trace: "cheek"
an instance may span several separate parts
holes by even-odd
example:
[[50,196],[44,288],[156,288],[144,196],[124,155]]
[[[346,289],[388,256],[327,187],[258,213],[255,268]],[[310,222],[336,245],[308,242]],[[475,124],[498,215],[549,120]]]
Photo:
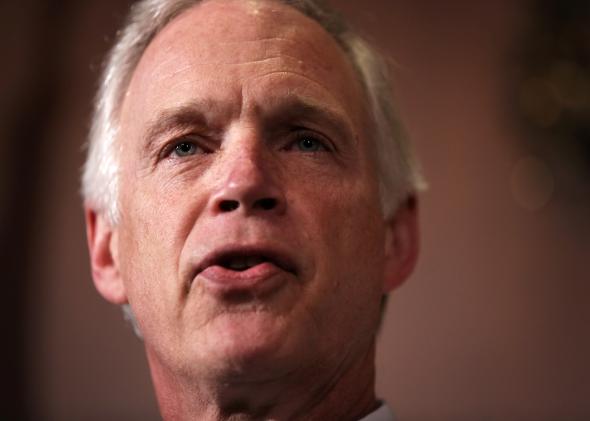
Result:
[[[134,183],[134,189],[122,189],[120,235],[120,254],[121,274],[124,280],[130,302],[142,323],[161,323],[163,317],[171,315],[170,311],[176,304],[181,290],[178,268],[178,263],[182,245],[183,228],[179,221],[186,220],[181,215],[183,208],[179,202],[170,200],[161,194],[153,194],[148,183]],[[150,329],[142,326],[143,330]],[[172,202],[176,206],[169,206]]]
[[136,163],[127,162],[125,167],[131,169],[121,177],[126,181],[122,183],[121,194],[121,207],[122,217],[126,219],[138,238],[145,238],[145,245],[150,247],[154,245],[165,250],[174,250],[182,246],[185,237],[192,227],[194,220],[191,216],[195,214],[200,204],[194,188],[195,180],[187,181],[182,177],[170,177],[148,168],[143,168]]
[[303,216],[297,219],[306,226],[302,230],[307,236],[306,240],[314,255],[321,277],[325,279],[324,286],[336,292],[356,288],[361,292],[376,296],[380,295],[384,260],[384,223],[382,217],[376,188],[371,183],[345,180],[330,185],[329,189],[323,188],[307,192],[306,197],[300,200],[305,203]]
[[381,214],[378,190],[376,183],[358,180],[341,178],[340,180],[332,179],[330,183],[320,183],[312,188],[308,188],[300,199],[305,205],[305,217],[301,218],[314,225],[312,231],[322,239],[328,249],[347,251],[354,254],[357,247],[357,252],[370,251],[374,254],[381,250],[384,222]]
[[[368,205],[349,196],[340,198],[331,206],[315,207],[318,217],[314,233],[310,233],[309,243],[313,249],[316,271],[309,283],[310,302],[314,303],[308,306],[312,314],[312,318],[318,326],[317,332],[322,332],[323,339],[318,339],[318,343],[323,343],[332,350],[345,350],[352,346],[361,346],[371,341],[378,325],[380,314],[380,305],[383,278],[383,239],[380,227],[380,211],[371,211]],[[342,334],[344,326],[346,333]]]

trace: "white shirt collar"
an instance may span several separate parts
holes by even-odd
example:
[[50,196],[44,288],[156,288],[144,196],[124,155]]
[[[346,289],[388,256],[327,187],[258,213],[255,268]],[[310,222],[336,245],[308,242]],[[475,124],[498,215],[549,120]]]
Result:
[[392,412],[390,408],[384,402],[378,409],[371,413],[366,416],[358,421],[394,421],[394,417]]

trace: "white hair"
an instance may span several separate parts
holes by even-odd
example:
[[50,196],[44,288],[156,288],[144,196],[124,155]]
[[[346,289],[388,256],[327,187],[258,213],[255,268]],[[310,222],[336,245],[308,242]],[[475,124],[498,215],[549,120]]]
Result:
[[[116,225],[119,219],[118,196],[119,174],[119,145],[116,140],[119,123],[119,113],[122,101],[134,71],[143,53],[151,41],[172,19],[193,6],[207,0],[143,0],[134,5],[122,30],[118,32],[116,41],[107,58],[95,101],[88,144],[88,153],[82,176],[82,194],[86,204],[98,212],[103,213],[111,224]],[[294,8],[320,24],[337,42],[356,69],[365,91],[374,130],[373,134],[376,145],[382,207],[385,216],[392,215],[399,203],[423,186],[422,179],[404,130],[398,119],[394,106],[389,77],[389,67],[387,61],[379,54],[360,36],[349,27],[340,16],[317,0],[274,0]]]

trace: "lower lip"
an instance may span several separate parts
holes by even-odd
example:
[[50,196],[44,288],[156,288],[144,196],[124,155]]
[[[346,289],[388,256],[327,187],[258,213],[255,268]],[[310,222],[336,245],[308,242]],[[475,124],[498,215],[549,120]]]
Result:
[[236,271],[215,265],[207,268],[200,273],[195,280],[196,283],[201,283],[207,290],[215,295],[223,296],[228,294],[244,292],[259,296],[267,294],[277,289],[283,284],[288,273],[270,262],[264,262],[243,271]]

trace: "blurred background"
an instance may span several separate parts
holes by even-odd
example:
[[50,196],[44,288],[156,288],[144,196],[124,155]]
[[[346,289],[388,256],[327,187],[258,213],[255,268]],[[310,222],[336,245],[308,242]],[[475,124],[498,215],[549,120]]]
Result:
[[[421,198],[422,252],[416,273],[392,297],[380,339],[378,362],[378,389],[402,421],[467,420],[590,420],[590,65],[590,3],[586,0],[475,1],[471,0],[333,0],[349,18],[395,60],[395,81],[400,111],[421,158],[430,187]],[[131,2],[118,0],[24,0],[0,3],[0,214],[3,304],[1,308],[2,414],[16,420],[159,420],[141,343],[123,320],[119,309],[107,304],[95,293],[90,277],[78,183],[93,94],[102,59]]]

